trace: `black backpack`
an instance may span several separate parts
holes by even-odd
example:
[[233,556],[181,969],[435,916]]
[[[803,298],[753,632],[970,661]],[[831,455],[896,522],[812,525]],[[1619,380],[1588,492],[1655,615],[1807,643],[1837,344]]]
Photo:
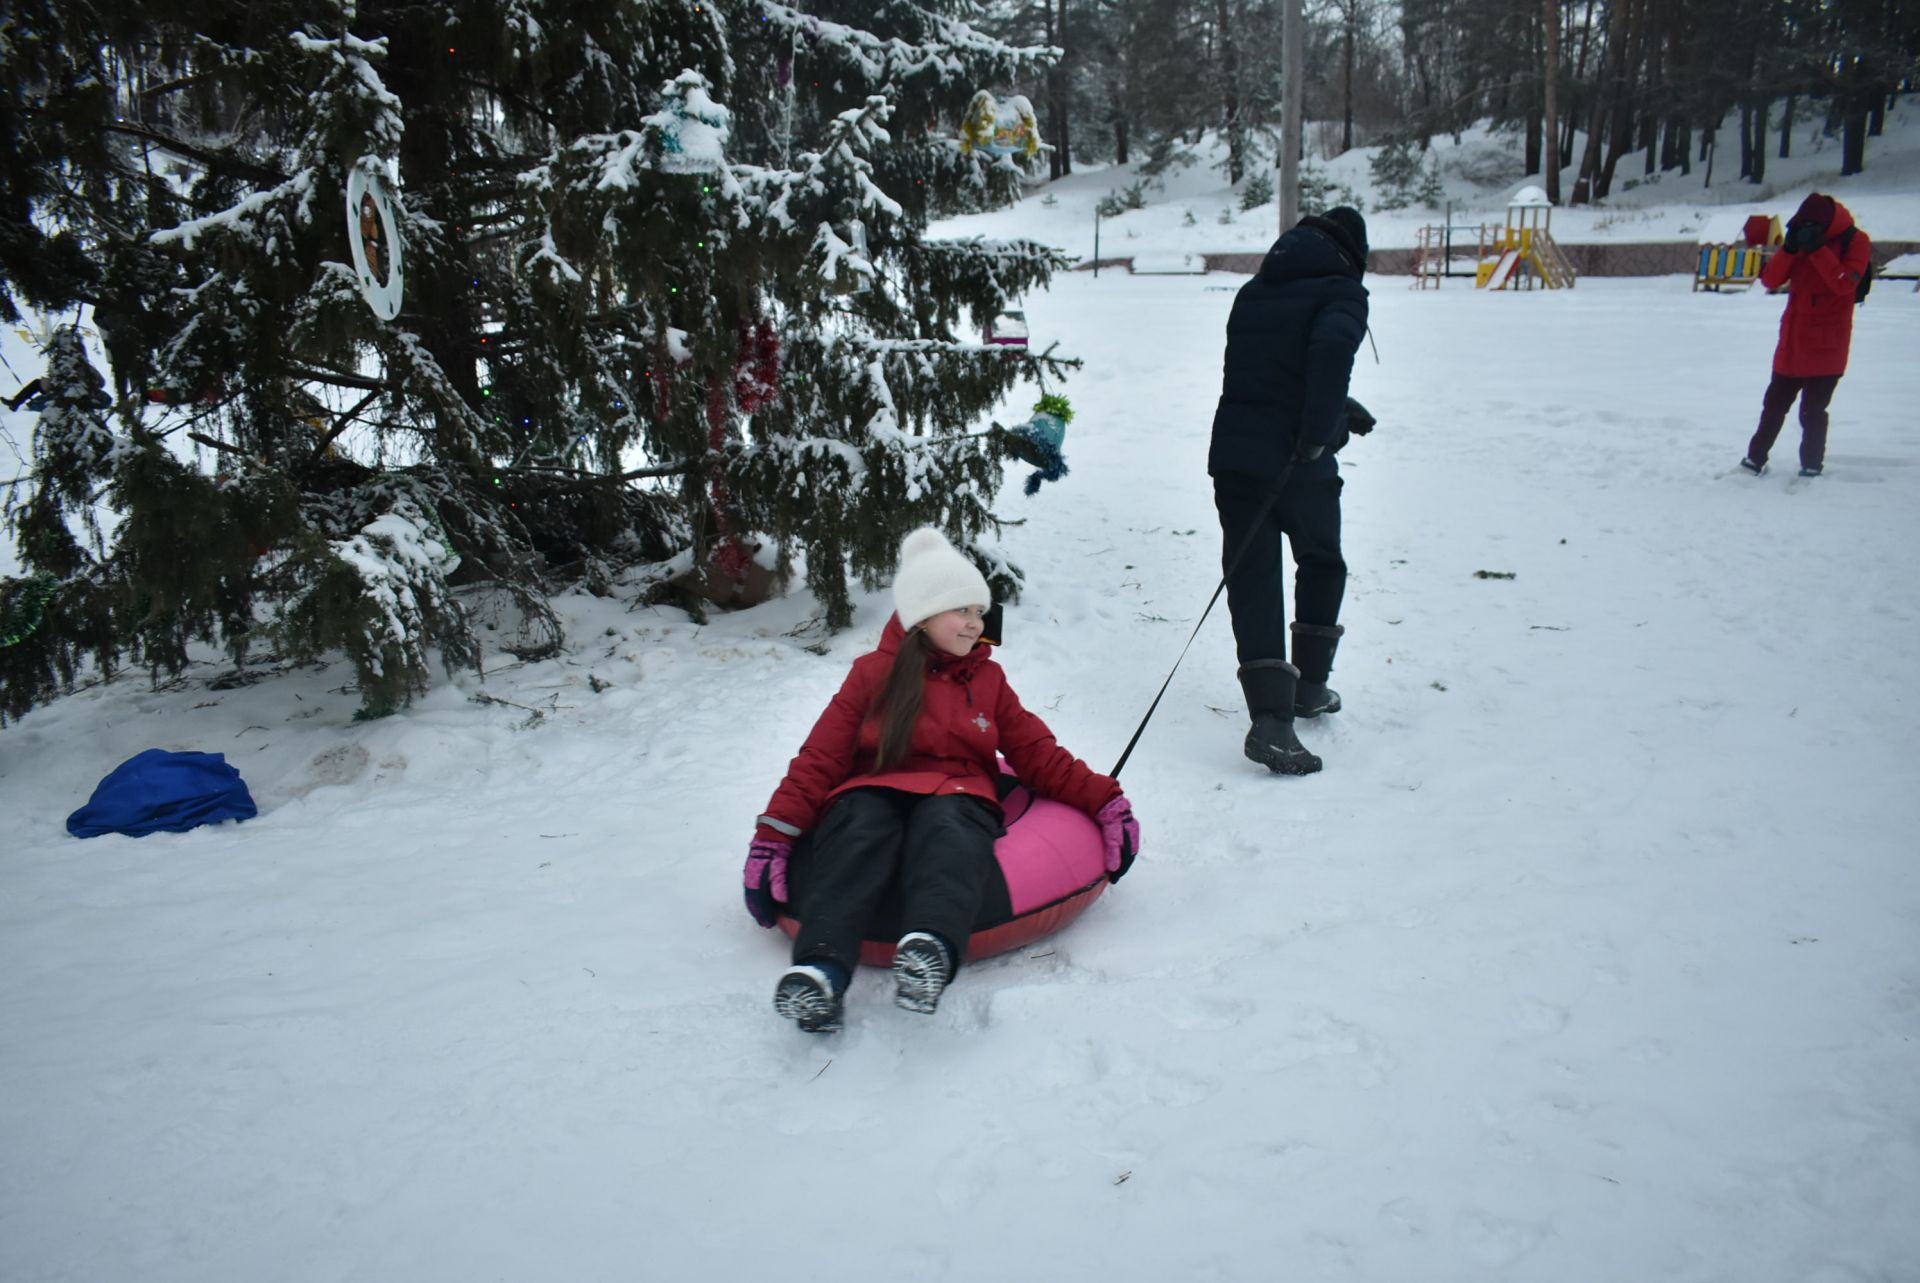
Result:
[[[1856,306],[1864,302],[1868,297],[1877,268],[1870,261],[1866,269],[1856,281],[1856,289],[1855,302]],[[1836,248],[1843,257],[1858,228],[1850,227],[1836,239]]]

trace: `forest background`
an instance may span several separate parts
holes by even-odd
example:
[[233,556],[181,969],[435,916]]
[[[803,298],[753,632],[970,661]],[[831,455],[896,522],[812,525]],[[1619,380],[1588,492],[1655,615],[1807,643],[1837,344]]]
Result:
[[[1136,206],[1168,168],[1220,160],[1245,211],[1269,204],[1281,81],[1278,0],[1050,0],[1046,4],[633,0],[586,11],[557,0],[416,5],[340,0],[117,5],[43,0],[13,6],[0,33],[0,317],[28,335],[42,368],[22,368],[5,401],[36,416],[17,475],[0,480],[14,553],[0,587],[0,723],[127,663],[177,676],[196,643],[222,649],[236,671],[347,656],[368,717],[390,713],[479,655],[478,629],[505,629],[527,660],[558,653],[566,638],[551,598],[572,586],[687,607],[746,604],[802,574],[832,630],[851,623],[855,590],[884,583],[905,530],[935,523],[969,547],[1001,600],[1017,600],[1025,572],[995,550],[1004,463],[1046,452],[1033,433],[984,422],[1030,384],[1036,411],[1070,420],[1071,352],[981,341],[997,318],[1075,259],[1032,235],[954,234],[955,216],[1004,208],[1080,164],[1125,166],[1135,183],[1111,195],[1112,213]],[[1913,0],[1402,0],[1339,0],[1307,9],[1304,212],[1355,196],[1316,166],[1369,146],[1369,212],[1438,202],[1434,138],[1484,126],[1521,140],[1522,164],[1559,204],[1601,207],[1618,186],[1699,166],[1755,184],[1814,120],[1840,141],[1842,178],[1867,169],[1874,139],[1920,67],[1920,5]],[[368,306],[341,211],[356,182],[388,190],[406,277],[390,259],[394,315]],[[985,95],[1031,103],[1047,145],[985,146],[962,124]]]

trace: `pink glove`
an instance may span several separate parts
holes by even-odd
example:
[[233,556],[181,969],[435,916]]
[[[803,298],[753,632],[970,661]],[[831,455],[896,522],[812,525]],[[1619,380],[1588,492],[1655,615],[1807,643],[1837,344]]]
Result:
[[764,928],[776,926],[778,919],[778,905],[788,901],[787,875],[792,842],[786,838],[758,837],[751,844],[743,872],[745,905],[758,925]]
[[1116,882],[1128,872],[1140,849],[1140,828],[1132,813],[1129,800],[1122,794],[1114,797],[1101,807],[1094,817],[1102,832],[1105,862],[1110,882]]

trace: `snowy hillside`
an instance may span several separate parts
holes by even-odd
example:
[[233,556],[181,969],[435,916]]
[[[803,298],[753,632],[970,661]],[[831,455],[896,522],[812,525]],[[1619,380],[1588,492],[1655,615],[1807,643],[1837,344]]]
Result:
[[[1789,214],[1812,189],[1836,194],[1878,240],[1920,240],[1920,106],[1909,97],[1890,112],[1884,136],[1870,140],[1866,173],[1841,179],[1839,138],[1825,136],[1817,118],[1797,125],[1790,159],[1769,155],[1764,185],[1739,180],[1737,155],[1719,154],[1708,188],[1702,163],[1689,176],[1666,172],[1648,180],[1639,154],[1622,159],[1614,191],[1602,205],[1555,209],[1552,233],[1564,243],[1733,240],[1749,213]],[[1185,254],[1264,251],[1278,233],[1274,201],[1250,212],[1240,210],[1238,193],[1227,182],[1224,150],[1210,141],[1194,150],[1202,160],[1144,179],[1139,161],[1124,167],[1076,164],[1074,174],[1057,182],[1035,184],[1017,209],[951,220],[940,229],[948,234],[1024,235],[1057,245],[1081,260],[1093,258],[1094,210],[1099,201],[1143,183],[1144,206],[1101,221],[1101,257],[1111,258],[1150,254],[1163,261]],[[1412,247],[1421,225],[1444,222],[1449,203],[1455,225],[1503,221],[1508,198],[1521,186],[1541,182],[1523,175],[1521,136],[1482,128],[1466,131],[1457,145],[1448,134],[1433,139],[1431,163],[1439,169],[1444,198],[1438,207],[1383,211],[1371,178],[1371,162],[1379,147],[1359,148],[1333,160],[1309,158],[1319,177],[1360,197],[1368,216],[1370,241],[1375,248]],[[1564,174],[1563,191],[1572,191],[1581,142]],[[1737,114],[1720,133],[1733,139]]]

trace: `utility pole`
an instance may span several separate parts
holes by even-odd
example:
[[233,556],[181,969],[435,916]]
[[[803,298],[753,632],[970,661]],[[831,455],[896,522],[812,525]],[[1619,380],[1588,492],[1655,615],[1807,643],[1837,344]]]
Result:
[[1283,46],[1283,116],[1278,188],[1280,234],[1288,232],[1299,220],[1299,161],[1303,134],[1301,116],[1303,96],[1302,0],[1284,0],[1282,36]]
[[1559,119],[1557,101],[1557,80],[1560,52],[1560,0],[1544,0],[1543,25],[1544,59],[1542,69],[1543,93],[1543,129],[1545,149],[1544,166],[1545,188],[1549,201],[1557,205],[1561,201],[1559,130]]

